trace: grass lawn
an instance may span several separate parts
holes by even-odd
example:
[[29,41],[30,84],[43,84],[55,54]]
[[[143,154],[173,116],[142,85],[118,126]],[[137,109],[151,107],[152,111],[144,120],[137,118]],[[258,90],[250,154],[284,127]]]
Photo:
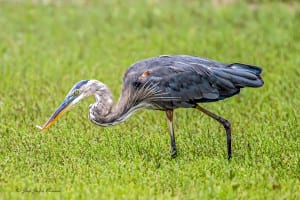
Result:
[[[295,1],[282,3],[271,1],[256,1],[226,4],[210,3],[206,1],[155,1],[106,1],[97,2],[44,4],[25,1],[0,1],[0,199],[28,199],[35,198],[62,199],[146,199],[300,199],[300,85],[300,4]],[[191,54],[226,62],[241,62],[262,66],[265,84],[262,88],[242,90],[241,94],[232,98],[203,106],[231,121],[233,132],[233,160],[228,164],[226,157],[226,139],[223,127],[210,118],[193,109],[179,109],[175,111],[175,131],[179,153],[176,159],[170,158],[169,138],[165,113],[157,111],[139,111],[126,122],[114,127],[104,128],[92,124],[88,119],[88,105],[95,101],[92,97],[82,102],[47,131],[42,133],[34,126],[44,123],[63,99],[73,84],[82,79],[99,79],[109,86],[117,100],[122,87],[122,76],[129,65],[139,60],[161,54]]]

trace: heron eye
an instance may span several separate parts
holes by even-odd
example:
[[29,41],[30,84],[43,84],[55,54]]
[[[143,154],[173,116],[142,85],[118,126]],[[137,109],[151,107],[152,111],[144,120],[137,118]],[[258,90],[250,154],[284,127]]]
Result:
[[79,90],[74,90],[73,94],[76,96],[79,94]]

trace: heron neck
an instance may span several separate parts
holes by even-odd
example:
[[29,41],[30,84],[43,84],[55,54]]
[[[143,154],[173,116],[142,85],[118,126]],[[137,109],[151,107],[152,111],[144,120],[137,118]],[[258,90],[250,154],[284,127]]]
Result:
[[121,95],[119,100],[113,108],[113,99],[112,94],[108,87],[104,86],[101,90],[97,90],[94,95],[95,97],[96,102],[92,105],[91,104],[90,110],[89,117],[92,122],[100,126],[110,126],[115,125],[121,122],[126,120],[134,111],[136,109],[132,108],[126,99],[128,99],[123,94]]

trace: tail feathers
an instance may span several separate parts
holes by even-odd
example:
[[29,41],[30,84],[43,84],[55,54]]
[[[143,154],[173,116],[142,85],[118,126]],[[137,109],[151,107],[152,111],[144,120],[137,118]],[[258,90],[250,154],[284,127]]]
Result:
[[256,66],[253,66],[240,63],[234,63],[227,66],[233,69],[238,69],[251,72],[255,74],[256,75],[260,75],[262,71],[262,69]]
[[264,83],[260,75],[262,71],[261,68],[254,66],[237,63],[233,63],[224,68],[219,68],[214,71],[214,72],[217,77],[217,84],[221,87],[225,89],[230,89],[248,87],[259,87],[263,85]]

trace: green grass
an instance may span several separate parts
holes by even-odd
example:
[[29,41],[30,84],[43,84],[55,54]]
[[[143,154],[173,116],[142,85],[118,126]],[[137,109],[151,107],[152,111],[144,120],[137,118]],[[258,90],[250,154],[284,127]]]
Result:
[[[300,199],[300,113],[300,92],[299,88],[300,66],[300,4],[295,1],[282,3],[267,1],[263,3],[236,3],[228,5],[213,5],[205,1],[149,1],[100,1],[104,3],[89,2],[82,4],[44,4],[0,2],[0,199],[54,198],[59,199],[208,199]],[[34,126],[38,124],[43,124],[63,99],[73,84],[82,79],[98,79],[110,86],[116,100],[121,90],[121,78],[127,67],[135,61],[161,54],[186,54],[197,55],[225,62],[242,62],[262,66],[265,85],[258,89],[244,89],[240,95],[217,103],[205,104],[205,107],[231,121],[233,129],[233,159],[229,164],[226,159],[226,143],[224,130],[218,123],[198,112],[190,109],[178,109],[175,113],[175,131],[179,153],[176,159],[170,159],[169,142],[165,113],[156,111],[141,111],[119,126],[104,128],[95,126],[87,118],[89,104],[93,102],[93,97],[86,100],[64,116],[46,132],[41,133]]]

